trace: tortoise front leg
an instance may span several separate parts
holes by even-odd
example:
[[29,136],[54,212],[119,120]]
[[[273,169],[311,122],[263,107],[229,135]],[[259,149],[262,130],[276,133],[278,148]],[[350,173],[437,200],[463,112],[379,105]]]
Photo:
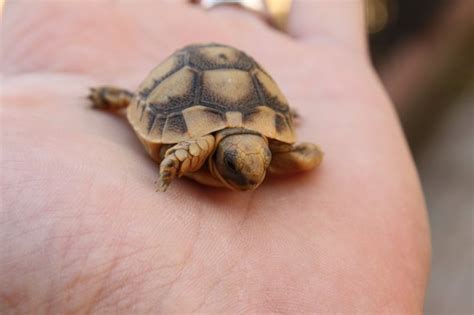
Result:
[[301,143],[292,145],[280,143],[275,143],[270,146],[272,153],[272,160],[268,169],[268,173],[277,175],[293,173],[311,170],[319,165],[323,158],[323,153],[317,145],[310,143]]
[[127,107],[130,103],[133,97],[133,93],[127,90],[119,88],[107,86],[102,86],[104,87],[91,88],[88,97],[93,103],[92,107],[98,109],[116,111]]
[[158,184],[157,190],[165,191],[173,179],[177,177],[180,177],[187,173],[199,170],[207,159],[214,149],[215,143],[215,138],[211,134],[197,138],[191,139],[181,142],[170,148],[166,151],[163,159],[160,165],[160,177],[157,184]]

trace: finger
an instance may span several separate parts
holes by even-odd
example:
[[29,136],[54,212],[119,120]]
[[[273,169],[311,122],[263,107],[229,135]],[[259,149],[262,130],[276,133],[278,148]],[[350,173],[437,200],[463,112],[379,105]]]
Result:
[[[85,5],[81,2],[70,1],[28,2],[19,0],[6,5],[2,28],[3,52],[3,73],[9,75],[24,72],[38,71],[79,73],[97,78],[101,81],[131,88],[155,65],[178,48],[193,42],[207,42],[212,41],[226,43],[244,49],[255,46],[255,41],[260,42],[259,38],[264,37],[276,45],[281,38],[275,35],[267,33],[268,27],[253,17],[233,12],[211,12],[182,1],[93,1]],[[262,25],[258,29],[255,24]],[[229,15],[235,15],[232,19]]]
[[363,6],[363,1],[359,0],[346,0],[342,1],[324,0],[294,0],[292,6],[289,19],[288,30],[289,34],[297,38],[302,41],[313,43],[323,41],[333,41],[342,42],[357,50],[362,51],[365,49],[365,36]]
[[[172,1],[142,2],[119,1],[93,1],[86,4],[78,1],[41,1],[35,2],[18,0],[6,3],[4,12],[2,30],[3,66],[2,71],[8,75],[21,72],[42,71],[78,72],[96,75],[112,74],[116,77],[121,74],[129,74],[132,70],[142,73],[149,70],[150,64],[155,65],[157,60],[161,60],[176,48],[168,39],[180,32],[175,29],[182,24],[181,20],[194,21],[195,12],[183,12],[182,8],[188,5],[184,2]],[[151,59],[150,63],[145,65],[146,59]]]
[[205,8],[207,7],[201,7],[201,9],[207,11],[208,16],[214,16],[218,17],[223,20],[232,21],[238,25],[242,27],[249,24],[252,28],[263,29],[268,29],[270,26],[266,22],[263,16],[259,12],[243,7],[239,5],[235,4],[229,5],[221,4],[213,7]]
[[2,31],[3,42],[5,49],[3,71],[8,74],[13,74],[21,72],[42,71],[82,72],[86,69],[94,69],[94,59],[98,59],[107,65],[111,53],[103,47],[108,47],[114,51],[114,57],[118,57],[124,61],[124,67],[128,56],[126,52],[129,40],[127,34],[122,34],[122,42],[125,47],[121,49],[115,44],[117,36],[120,31],[115,24],[116,8],[107,1],[97,1],[88,3],[84,5],[78,2],[70,1],[64,2],[60,1],[42,2],[13,1],[6,4],[4,15],[4,23]]

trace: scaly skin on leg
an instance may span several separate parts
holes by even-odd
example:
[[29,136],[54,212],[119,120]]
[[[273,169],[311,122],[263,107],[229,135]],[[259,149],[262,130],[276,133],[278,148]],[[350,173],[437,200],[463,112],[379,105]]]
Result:
[[278,143],[270,146],[272,153],[272,160],[268,169],[269,174],[284,174],[295,173],[310,170],[318,166],[321,162],[324,155],[322,151],[317,145],[310,143],[301,143],[292,145],[288,144]]
[[180,177],[187,173],[196,171],[200,169],[211,153],[214,150],[215,142],[214,136],[210,135],[200,137],[181,142],[167,150],[160,165],[160,178],[159,178],[157,190],[161,191],[165,191],[173,179],[177,177]]
[[104,87],[91,88],[90,93],[88,97],[93,103],[93,108],[105,110],[116,111],[126,108],[130,103],[133,97],[133,93],[127,90],[119,88],[108,86],[102,86]]

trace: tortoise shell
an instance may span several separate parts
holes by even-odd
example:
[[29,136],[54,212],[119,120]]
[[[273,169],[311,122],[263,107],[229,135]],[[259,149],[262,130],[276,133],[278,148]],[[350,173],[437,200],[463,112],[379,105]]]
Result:
[[227,128],[243,128],[257,132],[269,138],[288,143],[295,143],[295,136],[292,120],[287,100],[271,77],[265,72],[259,64],[243,52],[232,47],[218,44],[190,45],[176,52],[155,68],[151,72],[139,87],[137,93],[128,109],[127,116],[135,131],[145,145],[172,144],[194,137],[198,137]]

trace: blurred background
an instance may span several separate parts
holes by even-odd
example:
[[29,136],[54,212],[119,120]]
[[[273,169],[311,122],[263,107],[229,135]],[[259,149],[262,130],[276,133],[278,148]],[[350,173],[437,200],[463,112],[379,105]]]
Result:
[[418,168],[426,198],[432,231],[432,268],[425,308],[426,314],[474,314],[474,230],[474,62],[474,0],[366,0],[366,14],[372,60],[398,112]]

